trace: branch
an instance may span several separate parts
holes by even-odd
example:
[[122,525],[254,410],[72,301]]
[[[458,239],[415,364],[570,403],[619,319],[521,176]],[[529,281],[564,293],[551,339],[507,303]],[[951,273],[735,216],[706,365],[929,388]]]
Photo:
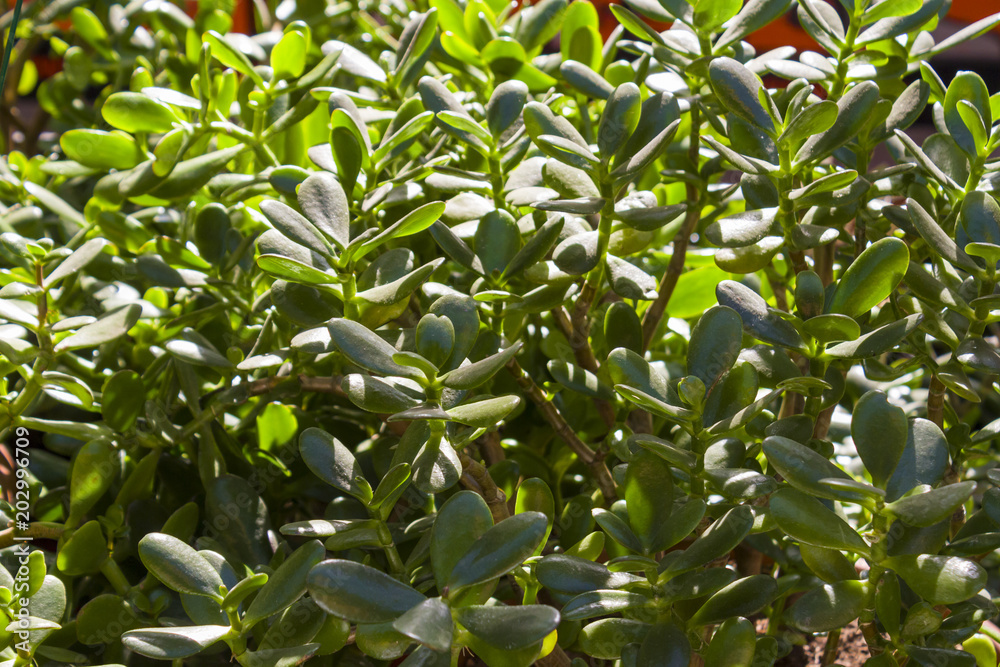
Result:
[[58,539],[64,531],[64,525],[50,522],[36,522],[30,524],[27,530],[19,531],[20,535],[15,535],[15,527],[13,526],[0,532],[0,549],[4,549],[14,545],[16,537],[22,537],[34,539],[50,539],[54,540]]
[[[573,325],[568,314],[562,306],[551,311],[557,325],[569,342],[572,348],[578,365],[596,375],[600,369],[587,336],[578,331]],[[615,423],[615,410],[608,401],[595,397],[593,401],[602,418],[609,428]]]
[[[686,254],[692,233],[700,218],[701,209],[700,203],[701,193],[698,184],[688,182],[686,186],[687,209],[682,227],[673,241],[673,251],[666,271],[658,287],[658,295],[644,315],[642,322],[643,336],[643,350],[648,349],[659,326],[673,292],[683,271],[686,260]],[[691,131],[689,143],[688,157],[697,172],[700,143],[700,114],[698,105],[691,105]]]
[[606,500],[610,502],[618,498],[614,481],[605,463],[603,454],[596,452],[580,439],[553,403],[546,398],[539,388],[518,363],[515,358],[507,363],[507,367],[519,386],[535,404],[555,432],[570,448],[582,462],[590,468]]
[[497,486],[484,465],[474,460],[466,454],[461,454],[460,458],[463,468],[463,472],[460,480],[462,485],[483,497],[492,514],[495,525],[510,516],[504,492]]

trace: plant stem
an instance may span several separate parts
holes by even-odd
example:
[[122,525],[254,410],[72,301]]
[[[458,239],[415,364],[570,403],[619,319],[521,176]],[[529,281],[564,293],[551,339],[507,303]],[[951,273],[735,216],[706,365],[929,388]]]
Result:
[[[686,186],[687,208],[684,221],[680,230],[673,240],[673,251],[665,273],[659,284],[657,296],[642,318],[643,340],[643,350],[649,348],[659,326],[673,292],[683,272],[690,238],[700,218],[701,210],[701,192],[698,184],[688,182]],[[700,142],[700,112],[697,104],[691,107],[691,131],[689,139],[688,157],[693,169],[697,171]]]
[[836,662],[841,634],[841,629],[836,629],[829,632],[823,652],[821,666],[831,665]]
[[943,432],[944,426],[943,427],[944,420],[943,416],[944,410],[944,405],[947,389],[946,385],[940,380],[937,374],[933,374],[930,384],[928,397],[927,412],[927,418],[938,426]]
[[606,501],[613,502],[617,497],[616,486],[602,454],[594,451],[578,437],[555,405],[544,396],[541,391],[516,360],[513,359],[507,363],[507,367],[517,383],[533,402],[558,435],[585,465],[589,467]]
[[[569,341],[578,364],[583,368],[595,374],[598,374],[599,367],[587,336],[583,335],[574,328],[564,308],[560,307],[552,310],[553,317],[557,325]],[[615,413],[611,403],[604,399],[594,398],[593,401],[598,411],[608,427],[612,426],[615,421]]]
[[510,515],[506,502],[505,494],[495,483],[486,467],[465,454],[460,454],[463,471],[461,482],[466,488],[475,492],[483,498],[490,510],[495,524],[509,517]]

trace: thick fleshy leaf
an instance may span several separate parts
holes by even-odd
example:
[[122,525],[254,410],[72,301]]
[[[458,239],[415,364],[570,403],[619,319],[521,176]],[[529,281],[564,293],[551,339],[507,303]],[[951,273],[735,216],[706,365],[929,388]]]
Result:
[[760,340],[784,347],[800,350],[805,349],[805,344],[797,330],[787,321],[772,313],[769,309],[765,300],[758,294],[743,284],[730,280],[724,280],[715,288],[719,303],[732,309],[740,316],[744,330]]
[[639,610],[651,606],[652,600],[647,596],[638,593],[610,590],[597,590],[581,594],[573,598],[562,608],[561,615],[564,620],[583,620],[599,616],[604,616],[628,610]]
[[520,404],[521,398],[516,395],[507,395],[470,402],[447,410],[448,419],[465,425],[480,428],[489,428],[495,426],[506,417]]
[[422,603],[426,598],[411,587],[394,579],[381,571],[352,561],[331,559],[322,562],[312,568],[307,579],[307,587],[311,596],[322,609],[328,613],[355,623],[386,623],[394,621],[411,609]]
[[631,527],[643,544],[646,553],[651,553],[653,546],[658,543],[658,536],[667,523],[673,508],[673,486],[671,469],[667,462],[649,450],[643,449],[633,455],[628,465],[624,485],[624,493]]
[[456,590],[500,577],[517,567],[534,552],[546,534],[548,521],[544,514],[537,512],[524,512],[504,520],[479,537],[455,564],[447,580],[448,590]]
[[220,587],[224,584],[215,568],[198,552],[181,540],[163,533],[151,533],[139,541],[138,552],[144,565],[158,579],[173,590],[184,593],[215,598],[221,602]]
[[876,104],[879,100],[879,88],[873,81],[864,81],[849,90],[837,103],[838,110],[837,121],[826,131],[811,137],[804,143],[795,156],[793,168],[808,162],[825,157],[844,144],[854,139],[869,120]]
[[225,637],[231,630],[228,626],[216,625],[190,626],[140,629],[127,632],[122,636],[122,642],[130,650],[141,655],[160,660],[177,660],[193,656]]
[[327,172],[319,172],[308,177],[299,188],[297,195],[299,204],[309,221],[342,248],[349,244],[349,204],[344,190],[336,176]]
[[875,485],[883,488],[892,476],[906,445],[908,426],[904,411],[900,408],[892,405],[884,393],[873,390],[862,396],[855,405],[851,422],[851,434],[859,454]]
[[848,580],[826,585],[808,592],[793,604],[785,613],[785,618],[791,625],[807,632],[823,632],[844,627],[859,616],[863,610],[868,582]]
[[730,510],[712,524],[678,557],[671,562],[666,569],[667,572],[679,573],[694,569],[726,554],[738,545],[750,532],[754,524],[753,511],[747,506],[739,505]]
[[556,628],[560,619],[559,613],[555,608],[545,605],[510,606],[500,604],[489,606],[470,606],[459,609],[455,618],[464,628],[484,641],[501,649],[511,651],[527,647],[544,638]]
[[772,602],[778,596],[778,587],[773,577],[766,575],[753,575],[739,579],[711,596],[689,621],[691,627],[716,624],[735,616],[751,616]]
[[919,527],[928,527],[946,519],[950,516],[970,498],[976,486],[976,482],[969,481],[947,485],[921,493],[909,495],[886,505],[884,510],[911,525]]
[[344,355],[353,363],[366,369],[383,375],[418,378],[423,376],[417,369],[403,366],[393,361],[392,357],[398,350],[360,323],[344,319],[335,319],[328,323],[331,338]]
[[117,309],[80,329],[73,335],[56,344],[55,349],[57,353],[81,348],[94,347],[114,340],[126,334],[138,321],[143,309],[139,304],[135,303]]
[[749,667],[752,663],[756,645],[756,632],[752,623],[744,618],[729,618],[716,629],[704,657],[706,667]]
[[861,254],[850,266],[839,281],[828,311],[855,317],[867,312],[873,307],[888,297],[905,275],[909,262],[909,252],[905,243],[898,239],[889,237],[878,241],[867,248]]
[[243,617],[244,627],[248,628],[258,621],[278,613],[289,606],[305,593],[307,576],[310,570],[324,558],[325,550],[321,542],[314,540],[300,547],[288,557],[268,579],[266,584],[259,590]]
[[774,132],[774,124],[769,114],[761,104],[758,93],[763,87],[759,79],[745,66],[732,58],[720,57],[712,60],[708,70],[712,89],[724,107],[729,111],[766,132]]
[[299,439],[299,447],[303,460],[314,474],[328,484],[365,502],[370,500],[370,487],[366,486],[362,487],[356,480],[364,477],[360,466],[351,451],[338,440],[328,433],[318,428],[312,427],[302,432]]
[[724,306],[718,306],[707,311],[699,320],[692,332],[687,354],[687,371],[701,380],[709,391],[723,375],[732,368],[739,354],[742,338],[743,323],[738,313],[732,309]]
[[897,573],[915,593],[932,604],[952,604],[966,600],[980,591],[986,583],[987,574],[984,568],[974,561],[957,557],[937,555],[907,555],[891,557],[883,561],[884,565]]
[[823,498],[856,502],[866,502],[867,496],[859,492],[846,489],[835,489],[820,482],[826,479],[839,479],[849,482],[853,481],[848,475],[830,461],[814,451],[790,439],[780,436],[771,436],[764,439],[763,451],[769,462],[790,484],[804,493]]
[[772,495],[769,502],[770,514],[783,532],[794,539],[807,544],[834,549],[838,549],[863,554],[869,553],[869,546],[845,521],[815,498],[795,489],[785,488]]
[[887,500],[891,502],[897,499],[914,487],[920,484],[936,485],[943,479],[949,459],[948,445],[944,434],[938,426],[927,419],[917,418],[908,421],[907,442],[893,474],[886,486]]
[[397,631],[436,651],[447,651],[451,648],[454,629],[451,612],[448,606],[438,598],[431,598],[424,601],[412,608],[394,621],[393,626]]

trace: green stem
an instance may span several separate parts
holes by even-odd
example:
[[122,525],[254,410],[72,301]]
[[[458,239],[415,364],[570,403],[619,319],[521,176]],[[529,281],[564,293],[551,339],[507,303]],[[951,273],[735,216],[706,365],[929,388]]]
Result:
[[101,571],[112,585],[116,592],[121,596],[126,596],[132,588],[126,577],[118,565],[110,556],[100,567]]

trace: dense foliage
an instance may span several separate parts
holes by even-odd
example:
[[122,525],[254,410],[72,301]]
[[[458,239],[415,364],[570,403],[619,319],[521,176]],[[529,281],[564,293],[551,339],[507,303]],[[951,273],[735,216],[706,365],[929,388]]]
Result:
[[[221,665],[372,664],[402,659],[407,667],[461,664],[473,658],[493,667],[619,660],[623,666],[766,666],[823,633],[832,663],[840,630],[857,620],[872,655],[868,665],[996,666],[992,626],[1000,534],[999,420],[1000,206],[997,202],[1000,101],[973,72],[943,83],[927,59],[1000,23],[1000,14],[936,43],[929,32],[949,8],[945,0],[799,0],[794,12],[822,51],[756,53],[746,38],[788,11],[789,0],[633,0],[612,9],[621,26],[603,40],[591,3],[543,0],[527,8],[495,0],[258,3],[260,35],[230,34],[230,9],[204,0],[193,19],[167,0],[34,2],[22,8],[6,86],[37,96],[39,124],[6,110],[2,126],[17,143],[0,162],[0,440],[5,442],[0,566],[0,665]],[[38,83],[31,55],[46,44],[63,69]],[[918,141],[905,131],[926,111],[937,131]]]

